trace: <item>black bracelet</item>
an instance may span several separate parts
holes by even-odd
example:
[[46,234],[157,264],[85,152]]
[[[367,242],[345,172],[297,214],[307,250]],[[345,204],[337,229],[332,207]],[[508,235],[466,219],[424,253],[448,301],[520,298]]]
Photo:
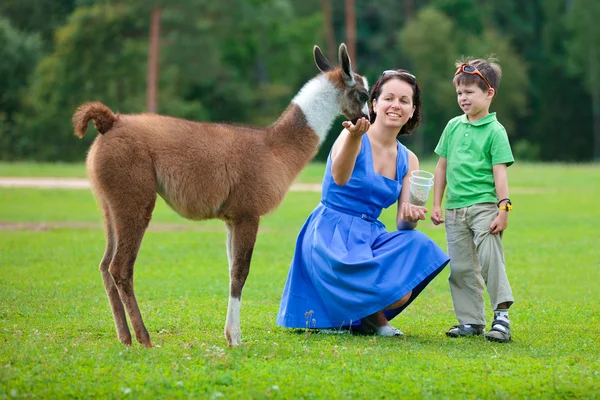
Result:
[[510,199],[509,198],[505,198],[498,201],[497,206],[500,207],[500,205],[503,201],[507,201],[507,204],[510,204],[512,207],[512,203]]

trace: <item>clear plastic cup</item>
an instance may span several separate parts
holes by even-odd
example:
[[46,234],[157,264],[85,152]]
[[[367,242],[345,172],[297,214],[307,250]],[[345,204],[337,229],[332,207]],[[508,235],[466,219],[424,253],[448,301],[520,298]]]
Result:
[[410,187],[409,203],[414,205],[423,206],[426,204],[429,194],[433,185],[433,179],[414,177],[409,177]]
[[424,178],[428,179],[433,180],[434,176],[434,174],[425,170],[415,170],[411,172],[411,177]]

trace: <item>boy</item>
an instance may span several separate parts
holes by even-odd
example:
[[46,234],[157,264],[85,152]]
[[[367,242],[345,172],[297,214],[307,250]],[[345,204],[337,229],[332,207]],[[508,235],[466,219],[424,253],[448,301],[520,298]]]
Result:
[[513,207],[508,195],[506,170],[514,161],[506,131],[496,118],[496,113],[489,113],[490,105],[497,91],[502,72],[500,66],[492,59],[467,59],[456,64],[458,68],[453,79],[458,98],[458,103],[465,114],[451,119],[443,132],[435,151],[440,157],[434,175],[434,200],[431,219],[436,226],[443,222],[441,206],[443,195],[447,184],[446,203],[446,234],[449,254],[451,261],[449,282],[456,316],[460,324],[450,328],[445,334],[450,337],[462,337],[483,334],[486,320],[483,293],[485,282],[494,312],[494,320],[490,329],[485,335],[487,340],[506,343],[511,340],[508,309],[514,301],[506,273],[502,242],[502,232],[507,228],[508,214]]

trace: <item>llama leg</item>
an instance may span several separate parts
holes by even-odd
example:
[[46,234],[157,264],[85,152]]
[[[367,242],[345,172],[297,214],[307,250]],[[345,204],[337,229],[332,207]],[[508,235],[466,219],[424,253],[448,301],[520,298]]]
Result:
[[152,347],[148,332],[144,324],[134,291],[134,282],[133,278],[134,264],[146,229],[149,223],[157,195],[154,192],[152,196],[148,196],[146,204],[137,204],[135,208],[122,208],[114,216],[116,235],[116,248],[114,257],[109,267],[109,271],[115,283],[122,301],[127,311],[137,340],[146,347]]
[[231,242],[230,294],[225,329],[225,335],[229,345],[233,347],[241,345],[240,315],[242,290],[249,272],[250,264],[259,224],[259,217],[250,217],[246,216],[238,220],[232,222],[230,231],[228,235]]
[[112,311],[118,338],[124,345],[131,345],[131,334],[127,322],[124,308],[122,303],[116,286],[112,276],[109,272],[110,263],[114,256],[115,252],[115,237],[112,218],[107,204],[102,202],[101,206],[104,214],[104,220],[106,236],[106,247],[104,255],[99,267],[101,272],[104,285],[110,304]]
[[232,253],[232,232],[233,226],[231,222],[226,222],[227,233],[226,242],[226,249],[228,261],[228,262],[229,273],[231,277],[232,263],[233,258]]

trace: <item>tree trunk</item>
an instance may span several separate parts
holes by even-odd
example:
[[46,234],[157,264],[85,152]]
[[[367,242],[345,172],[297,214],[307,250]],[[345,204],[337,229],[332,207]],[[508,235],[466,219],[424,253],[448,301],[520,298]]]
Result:
[[324,23],[324,28],[326,44],[326,52],[327,56],[330,61],[335,63],[337,58],[336,51],[336,43],[333,25],[332,14],[332,9],[331,5],[330,0],[322,0],[322,8]]
[[159,66],[160,34],[160,25],[161,9],[158,7],[154,7],[152,11],[149,38],[149,47],[147,71],[147,112],[156,113],[158,108],[157,89],[158,84]]
[[346,44],[348,49],[349,55],[353,64],[352,66],[354,70],[357,64],[356,61],[356,25],[355,8],[355,4],[354,0],[346,0],[345,3],[346,30]]
[[407,21],[411,19],[413,15],[414,11],[414,0],[404,0],[404,5],[405,21]]

